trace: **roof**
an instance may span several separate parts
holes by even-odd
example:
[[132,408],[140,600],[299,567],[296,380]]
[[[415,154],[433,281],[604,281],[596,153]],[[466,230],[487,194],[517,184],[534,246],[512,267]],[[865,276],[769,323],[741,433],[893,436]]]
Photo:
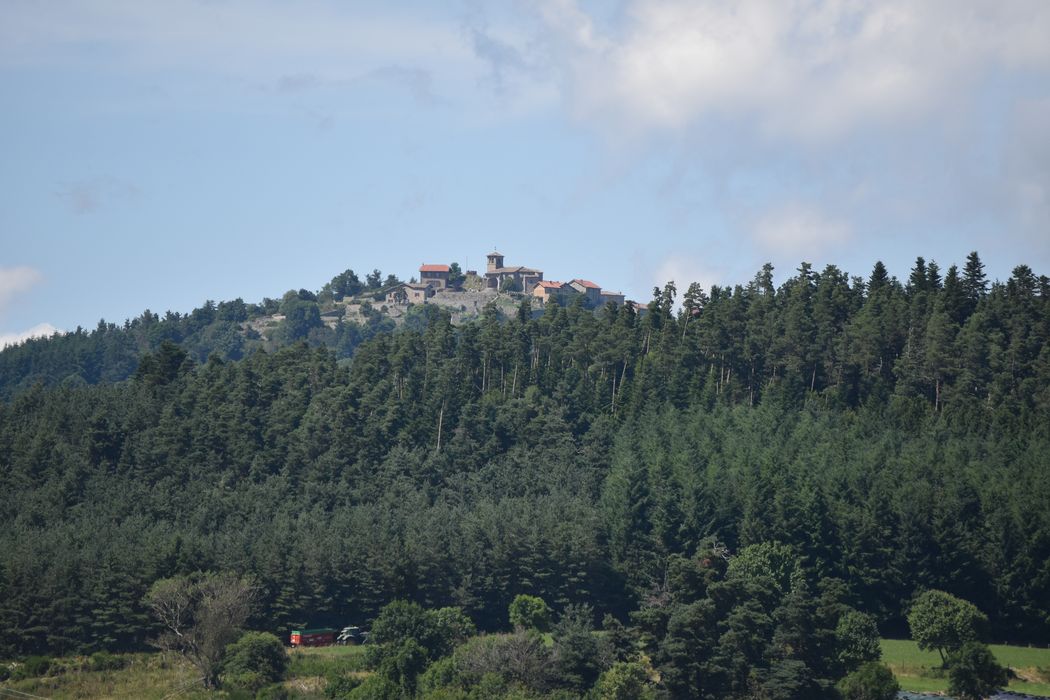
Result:
[[446,264],[423,264],[419,267],[420,272],[450,272],[450,266]]
[[515,266],[513,267],[500,267],[486,273],[487,274],[498,274],[521,273],[534,273],[539,274],[543,272],[537,269],[520,266]]
[[621,292],[611,291],[602,291],[600,296],[623,296],[625,295]]
[[600,286],[590,281],[582,279],[575,279],[571,281],[576,283],[586,288],[593,289],[600,289]]
[[540,281],[537,283],[537,287],[548,288],[560,288],[564,286],[564,283],[555,281]]
[[496,256],[501,257],[505,257],[502,253],[495,251],[493,251],[486,256],[488,257],[492,257]]

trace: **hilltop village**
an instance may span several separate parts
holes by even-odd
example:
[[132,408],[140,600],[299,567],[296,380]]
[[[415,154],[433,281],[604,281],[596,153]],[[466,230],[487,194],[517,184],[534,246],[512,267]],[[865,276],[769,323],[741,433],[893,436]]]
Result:
[[[282,300],[265,300],[264,307],[268,312],[252,318],[245,325],[250,336],[272,339],[290,331],[283,326],[296,325],[291,337],[307,336],[310,327],[324,326],[333,331],[344,321],[373,326],[385,322],[401,325],[420,312],[422,305],[440,306],[449,312],[453,323],[459,324],[478,317],[487,306],[492,305],[502,314],[514,314],[524,299],[530,300],[534,314],[541,314],[546,306],[552,303],[563,306],[581,303],[587,308],[597,309],[609,304],[630,305],[639,313],[645,313],[645,307],[626,299],[622,293],[603,289],[600,285],[588,279],[576,278],[566,282],[545,280],[543,270],[525,266],[506,265],[504,254],[494,251],[486,255],[487,263],[484,271],[462,270],[458,264],[422,263],[418,269],[418,277],[413,276],[406,282],[394,275],[388,275],[384,281],[378,269],[361,281],[349,269],[316,294],[303,290],[289,291]],[[303,303],[314,306],[318,317],[301,328],[303,312],[292,309]]]
[[582,297],[585,304],[593,309],[610,303],[621,305],[625,303],[624,295],[619,292],[603,290],[600,285],[588,280],[579,278],[564,282],[545,280],[543,270],[522,266],[506,266],[504,254],[495,251],[487,254],[487,265],[483,275],[472,269],[462,274],[456,265],[423,263],[419,269],[419,278],[395,286],[387,290],[386,303],[397,305],[427,303],[443,292],[488,292],[487,296],[502,293],[526,295],[541,306],[551,302],[562,304],[571,303],[578,297]]

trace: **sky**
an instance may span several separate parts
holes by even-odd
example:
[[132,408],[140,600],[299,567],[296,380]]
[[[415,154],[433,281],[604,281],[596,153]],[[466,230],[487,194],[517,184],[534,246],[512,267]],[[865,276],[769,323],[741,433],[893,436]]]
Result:
[[768,261],[782,282],[804,261],[866,277],[877,259],[903,279],[919,255],[945,268],[977,249],[991,278],[1005,280],[1018,263],[1050,275],[1050,3],[1046,0],[587,0],[374,2],[233,0],[4,0],[0,8],[0,342],[137,317],[143,310],[188,312],[208,299],[257,301],[299,288],[316,289],[347,268],[411,277],[423,262],[458,262],[466,269],[484,268],[485,255],[497,247],[508,264],[541,268],[547,279],[585,278],[643,301],[670,279],[678,286],[745,283]]

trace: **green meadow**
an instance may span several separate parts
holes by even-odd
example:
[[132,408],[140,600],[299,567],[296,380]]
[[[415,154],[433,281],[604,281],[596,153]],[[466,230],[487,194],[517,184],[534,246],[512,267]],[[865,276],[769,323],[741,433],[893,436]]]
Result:
[[[893,671],[903,689],[920,692],[945,692],[948,687],[947,673],[941,668],[941,660],[937,651],[921,651],[914,641],[883,639],[882,644],[883,660]],[[1011,670],[1010,690],[1025,693],[1050,697],[1050,649],[992,644],[990,648],[1000,663]]]
[[[120,654],[125,666],[118,670],[92,671],[86,657],[68,657],[56,659],[45,676],[0,682],[0,691],[6,689],[21,694],[62,700],[135,698],[139,700],[159,700],[176,697],[182,700],[192,700],[200,698],[225,698],[240,700],[240,694],[223,691],[207,691],[200,687],[198,675],[190,664],[178,656],[162,653]],[[327,679],[332,675],[362,673],[364,657],[362,646],[333,646],[291,650],[289,656],[288,679],[283,683],[290,697],[299,700],[322,700]]]

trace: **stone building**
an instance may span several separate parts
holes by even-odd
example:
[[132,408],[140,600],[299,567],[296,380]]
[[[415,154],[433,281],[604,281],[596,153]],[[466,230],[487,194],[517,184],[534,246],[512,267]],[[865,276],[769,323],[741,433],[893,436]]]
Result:
[[587,305],[593,308],[601,305],[602,301],[601,296],[601,287],[593,282],[582,279],[575,279],[568,283],[576,292],[583,294],[586,298]]
[[386,296],[387,303],[395,304],[426,303],[427,299],[435,294],[435,289],[433,285],[420,283],[403,283],[396,286],[389,291]]
[[508,283],[514,283],[523,293],[531,293],[536,284],[544,278],[541,270],[521,266],[509,267],[504,266],[504,255],[495,251],[487,255],[487,268],[485,276],[486,286],[491,289],[504,289]]
[[564,283],[555,281],[544,281],[540,280],[534,287],[532,293],[533,298],[538,300],[544,304],[552,300],[558,301],[567,294],[571,294],[575,292]]
[[450,277],[450,266],[445,264],[422,264],[419,269],[420,275],[420,284],[428,285],[442,290],[448,286]]

